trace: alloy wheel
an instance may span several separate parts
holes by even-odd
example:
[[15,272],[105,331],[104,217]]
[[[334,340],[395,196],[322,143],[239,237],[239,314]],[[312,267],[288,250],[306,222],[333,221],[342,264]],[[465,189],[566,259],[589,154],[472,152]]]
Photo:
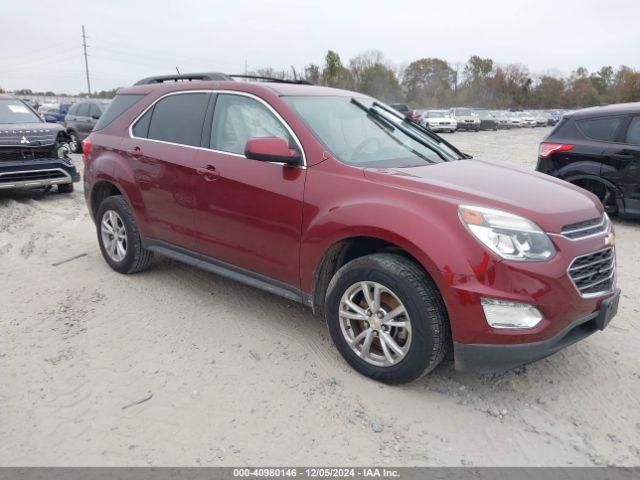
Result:
[[396,294],[382,284],[370,281],[361,281],[349,287],[344,293],[341,299],[339,309],[340,328],[345,339],[355,353],[362,359],[368,363],[377,366],[386,367],[394,365],[404,359],[410,348],[412,336],[411,322],[407,310]]
[[113,210],[107,210],[103,215],[101,223],[101,234],[102,240],[105,250],[110,258],[116,262],[120,262],[124,260],[127,252],[127,244],[128,240],[125,225],[118,213]]

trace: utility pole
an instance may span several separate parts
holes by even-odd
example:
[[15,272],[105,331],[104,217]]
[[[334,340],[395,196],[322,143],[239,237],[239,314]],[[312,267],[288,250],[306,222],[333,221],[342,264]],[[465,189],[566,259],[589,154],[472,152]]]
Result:
[[87,49],[86,40],[85,28],[83,24],[82,26],[82,32],[83,46],[84,54],[85,66],[87,85],[88,93],[90,97],[91,95],[91,89],[89,72],[88,61]]

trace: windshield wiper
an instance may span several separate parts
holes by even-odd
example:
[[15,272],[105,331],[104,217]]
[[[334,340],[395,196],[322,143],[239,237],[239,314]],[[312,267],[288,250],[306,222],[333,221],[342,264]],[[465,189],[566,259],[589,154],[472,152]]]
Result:
[[430,163],[432,163],[432,161],[424,155],[413,148],[410,148],[392,133],[396,130],[396,126],[388,119],[374,111],[370,111],[366,106],[354,99],[354,103],[360,108],[364,110],[367,114],[383,132],[385,134],[389,137],[391,141],[402,147],[409,149],[412,153]]
[[372,107],[368,107],[355,98],[351,98],[351,102],[367,113],[369,115],[383,121],[384,123],[393,128],[396,128],[413,140],[424,146],[435,153],[437,155],[444,161],[449,161],[449,159],[445,157],[443,153],[439,151],[423,139],[418,135],[406,128],[400,125],[394,125],[394,123]]
[[387,106],[378,102],[374,101],[372,105],[381,109],[419,130],[434,140],[440,143],[444,143],[444,144],[463,158],[468,159],[473,158],[472,156],[462,152],[453,145],[427,128],[419,123],[405,116],[400,114]]

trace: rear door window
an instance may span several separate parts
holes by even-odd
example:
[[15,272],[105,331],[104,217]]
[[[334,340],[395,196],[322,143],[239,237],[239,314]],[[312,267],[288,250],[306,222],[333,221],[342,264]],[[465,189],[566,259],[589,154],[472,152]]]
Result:
[[586,137],[597,140],[606,141],[615,141],[618,130],[622,124],[624,117],[622,116],[611,116],[607,117],[602,117],[580,120],[576,121],[579,128]]
[[79,116],[89,116],[89,104],[87,103],[81,103],[78,107],[76,115]]
[[102,114],[102,112],[98,106],[94,104],[90,104],[90,107],[89,114],[92,118],[96,117],[99,118]]
[[155,104],[149,126],[147,138],[183,145],[200,146],[204,119],[209,97],[209,93],[183,93],[166,96]]
[[636,116],[631,121],[627,130],[625,141],[625,143],[633,145],[640,145],[640,116]]

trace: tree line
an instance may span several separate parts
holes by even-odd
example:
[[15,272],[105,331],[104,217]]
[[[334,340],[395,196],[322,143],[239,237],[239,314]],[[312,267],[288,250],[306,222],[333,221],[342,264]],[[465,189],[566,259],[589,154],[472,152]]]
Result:
[[[514,108],[567,108],[572,109],[604,104],[640,101],[640,71],[623,65],[618,67],[604,66],[594,73],[583,67],[578,67],[566,77],[533,74],[523,64],[500,64],[489,58],[482,58],[476,55],[470,57],[466,63],[452,63],[434,57],[417,59],[402,67],[395,66],[378,51],[369,51],[356,56],[344,64],[337,52],[329,49],[322,65],[310,63],[299,73],[295,68],[280,70],[269,67],[250,72],[250,74],[286,79],[304,79],[314,84],[358,91],[391,103],[406,103],[413,108],[438,108],[458,106],[482,107],[499,109]],[[92,97],[103,98],[113,98],[117,89],[94,92]],[[54,96],[54,92],[35,92],[25,89],[13,93]]]
[[517,64],[500,64],[491,59],[472,55],[465,64],[454,64],[438,58],[423,58],[415,60],[401,68],[395,67],[378,51],[371,51],[355,56],[345,64],[335,51],[329,50],[326,55],[324,65],[308,64],[300,74],[292,66],[291,70],[259,69],[253,74],[288,79],[303,79],[315,84],[358,91],[388,102],[401,102],[409,104],[411,108],[437,108],[459,106],[483,107],[499,109],[514,108],[567,108],[572,109],[611,103],[640,101],[640,72],[627,66],[621,66],[615,69],[611,66],[604,66],[594,73],[580,66],[567,77],[532,74],[525,65]]

